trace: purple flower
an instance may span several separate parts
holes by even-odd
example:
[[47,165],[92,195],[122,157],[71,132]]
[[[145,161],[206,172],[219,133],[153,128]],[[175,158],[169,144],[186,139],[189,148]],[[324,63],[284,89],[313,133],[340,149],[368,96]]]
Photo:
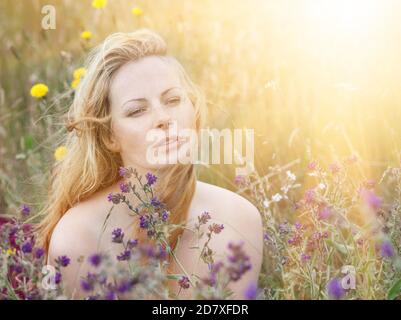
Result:
[[338,300],[342,298],[345,294],[345,290],[343,288],[341,284],[341,281],[337,278],[332,278],[334,279],[330,280],[326,287],[327,291],[328,294],[331,299],[335,299]]
[[20,211],[23,216],[27,216],[29,215],[31,211],[30,207],[24,204],[23,206],[22,204]]
[[382,257],[386,258],[390,258],[394,256],[394,249],[391,242],[392,241],[386,240],[382,242],[380,248],[380,253]]
[[162,216],[163,217],[161,217],[163,222],[166,222],[169,216],[169,213],[167,211],[163,211]]
[[266,241],[270,241],[271,239],[268,233],[264,233],[264,240]]
[[38,259],[42,258],[43,257],[45,252],[44,249],[40,248],[38,248],[37,250],[36,248],[35,254],[35,258]]
[[159,201],[157,197],[152,197],[151,201],[151,205],[154,207],[156,207],[161,206],[161,202]]
[[308,262],[309,260],[310,262],[311,257],[312,256],[305,253],[302,253],[301,256],[301,261],[304,263]]
[[124,293],[130,291],[133,286],[134,286],[137,281],[135,279],[131,279],[127,280],[125,279],[118,284],[116,288],[119,293]]
[[279,225],[279,232],[282,234],[286,234],[290,232],[290,227],[288,223],[289,222],[285,222]]
[[119,204],[121,202],[121,198],[120,194],[117,194],[109,193],[107,198],[109,202],[112,202],[114,204]]
[[130,239],[129,241],[128,239],[127,246],[130,250],[131,249],[137,246],[138,244],[138,239]]
[[150,172],[146,174],[147,184],[150,186],[154,184],[157,180],[157,177],[151,173]]
[[56,259],[56,263],[62,267],[64,267],[68,266],[70,262],[70,258],[69,258],[65,255],[61,256],[60,256]]
[[128,193],[130,188],[129,189],[129,185],[127,183],[121,182],[120,182],[119,186],[122,193]]
[[178,281],[178,285],[179,284],[181,288],[186,289],[188,289],[190,286],[189,278],[185,276],[182,276],[180,280]]
[[205,211],[205,213],[204,211],[200,217],[198,217],[198,219],[199,223],[202,224],[206,224],[211,218],[210,213]]
[[31,241],[28,240],[23,243],[21,247],[21,251],[24,253],[31,253],[32,251],[32,245]]
[[227,257],[231,265],[227,269],[229,276],[231,281],[238,281],[242,276],[246,272],[251,269],[251,265],[249,256],[247,256],[242,248],[244,242],[240,242],[239,244],[233,244],[231,241],[228,246],[228,247],[231,252],[231,255]]
[[119,174],[121,177],[125,177],[125,176],[129,171],[128,169],[124,167],[120,167],[119,170]]
[[142,216],[144,215],[140,216],[140,228],[145,229],[147,229],[149,225],[148,221],[147,216]]
[[255,300],[257,296],[258,291],[258,287],[256,282],[253,281],[249,283],[246,289],[244,294],[244,298],[247,300]]
[[331,211],[329,207],[326,206],[320,210],[318,216],[319,219],[322,220],[328,219],[331,215]]
[[89,259],[88,259],[91,264],[96,267],[99,266],[102,260],[102,256],[99,254],[94,254],[90,256]]
[[381,207],[382,203],[382,199],[377,196],[373,191],[365,189],[361,189],[360,193],[366,204],[368,204],[373,210],[377,210]]
[[55,282],[55,284],[59,284],[61,282],[62,278],[62,276],[60,272],[56,272],[54,280]]
[[124,233],[123,233],[121,228],[117,228],[112,231],[112,242],[117,243],[122,243],[124,235]]
[[94,289],[93,284],[88,281],[85,279],[81,279],[80,283],[81,287],[84,291],[92,291]]
[[120,261],[125,261],[130,259],[131,257],[131,251],[129,250],[124,250],[121,254],[117,256],[117,260]]
[[111,290],[110,290],[106,293],[105,298],[105,300],[115,300],[116,296],[114,292]]
[[218,225],[220,224],[213,223],[212,225],[209,225],[209,231],[211,232],[215,232],[213,233],[218,234],[224,229],[224,225],[222,224]]

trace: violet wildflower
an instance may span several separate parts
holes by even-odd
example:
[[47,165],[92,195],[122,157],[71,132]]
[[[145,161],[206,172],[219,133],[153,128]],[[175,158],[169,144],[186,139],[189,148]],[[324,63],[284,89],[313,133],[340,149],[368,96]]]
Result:
[[90,256],[89,257],[88,259],[91,264],[96,267],[99,266],[102,261],[102,256],[99,254],[94,254]]
[[20,211],[23,216],[27,216],[29,215],[31,211],[30,207],[24,204],[23,206],[22,204]]
[[24,253],[31,253],[33,248],[31,241],[28,240],[23,243],[21,247],[21,251]]
[[120,194],[117,194],[109,193],[107,198],[109,202],[112,202],[114,204],[119,204],[121,202],[121,198]]
[[392,258],[394,255],[394,249],[391,242],[392,241],[386,240],[382,242],[380,248],[380,253],[382,257],[387,258]]
[[131,172],[129,168],[121,167],[119,169],[119,175],[122,177],[126,178],[130,178],[131,176]]
[[163,222],[166,222],[169,216],[169,213],[167,211],[163,211],[162,216],[161,218]]
[[341,281],[337,278],[332,278],[334,279],[330,280],[326,287],[327,291],[328,294],[330,298],[338,300],[345,296],[345,291],[343,288],[341,284]]
[[302,253],[301,256],[301,260],[304,264],[305,263],[311,260],[311,255],[304,253]]
[[151,173],[150,172],[146,174],[147,184],[150,186],[154,184],[157,180],[157,177]]
[[331,211],[329,207],[325,206],[325,207],[320,210],[319,209],[318,217],[320,220],[324,220],[328,219],[331,215]]
[[209,225],[209,231],[215,233],[215,234],[219,234],[224,228],[224,225],[222,224],[218,225],[220,224],[213,223],[212,225]]
[[152,197],[151,200],[151,204],[154,208],[155,207],[161,206],[161,202],[159,201],[157,197]]
[[179,284],[181,288],[186,289],[188,289],[190,286],[189,278],[186,276],[182,276],[178,282],[178,284]]
[[244,243],[242,241],[238,244],[233,244],[231,241],[228,246],[228,247],[231,252],[231,254],[228,258],[230,265],[227,269],[231,281],[236,281],[240,279],[244,273],[251,269],[250,257],[246,255],[242,247]]
[[64,267],[68,266],[70,262],[70,258],[68,256],[64,255],[63,256],[59,256],[56,260],[56,262],[59,266]]
[[381,207],[382,203],[382,199],[377,196],[373,191],[365,189],[361,189],[360,193],[365,202],[374,210],[378,210]]
[[131,251],[129,250],[124,250],[121,254],[117,256],[117,260],[120,261],[125,261],[130,259],[131,257]]
[[289,222],[285,222],[279,225],[279,230],[280,234],[286,234],[290,232],[290,227],[288,223]]
[[62,278],[62,276],[60,272],[56,272],[54,279],[55,284],[59,284],[61,282]]
[[147,229],[149,226],[149,224],[147,216],[142,216],[144,215],[140,216],[140,228],[145,229]]
[[128,193],[130,189],[128,184],[123,182],[120,182],[119,187],[122,193]]
[[137,246],[138,244],[138,239],[132,239],[128,240],[127,244],[127,248],[131,249]]
[[127,292],[130,291],[133,286],[137,283],[137,279],[123,279],[117,286],[116,288],[118,292],[122,294]]
[[244,293],[244,298],[247,300],[255,300],[257,296],[258,291],[258,287],[256,282],[253,281],[249,283]]
[[116,298],[116,294],[111,290],[109,290],[105,295],[105,300],[115,300]]
[[204,211],[200,217],[198,215],[198,220],[200,224],[206,224],[211,218],[210,213],[205,211],[205,213]]
[[112,231],[112,242],[117,243],[122,243],[124,235],[124,233],[123,233],[121,228],[117,228]]
[[37,248],[35,252],[35,258],[37,259],[41,259],[44,255],[45,252],[44,249],[40,248]]

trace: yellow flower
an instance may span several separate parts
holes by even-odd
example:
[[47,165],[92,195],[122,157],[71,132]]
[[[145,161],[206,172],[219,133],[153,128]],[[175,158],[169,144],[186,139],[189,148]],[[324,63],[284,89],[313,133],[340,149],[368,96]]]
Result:
[[81,38],[85,40],[87,40],[91,39],[92,35],[93,34],[89,31],[83,31],[81,34]]
[[78,79],[80,80],[86,73],[86,69],[82,67],[80,68],[78,68],[74,70],[73,75],[74,79]]
[[107,4],[107,0],[93,0],[92,2],[92,6],[97,9],[99,9],[104,8]]
[[142,9],[138,7],[133,7],[131,11],[133,15],[138,16],[142,14],[143,13]]
[[10,248],[6,250],[6,254],[9,255],[15,255],[16,251],[16,249],[14,248],[12,249]]
[[72,89],[76,89],[80,82],[80,78],[76,79],[74,79],[71,83],[71,87]]
[[67,149],[65,146],[61,146],[57,148],[56,149],[54,153],[54,156],[57,161],[62,159],[66,155],[68,150]]
[[31,96],[37,98],[41,98],[45,96],[49,90],[49,89],[46,85],[42,83],[38,83],[33,86],[32,87],[30,91]]

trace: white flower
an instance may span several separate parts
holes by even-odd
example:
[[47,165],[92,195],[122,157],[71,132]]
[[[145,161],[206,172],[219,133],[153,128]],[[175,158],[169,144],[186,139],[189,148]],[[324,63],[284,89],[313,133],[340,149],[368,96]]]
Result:
[[286,173],[289,179],[293,181],[297,180],[296,179],[295,173],[294,175],[290,170],[287,170]]
[[282,198],[282,197],[279,193],[275,193],[277,194],[273,195],[272,200],[274,202],[279,202]]
[[323,183],[319,183],[318,188],[322,190],[326,188],[326,185]]
[[263,205],[267,208],[268,208],[270,204],[268,200],[267,199],[263,201]]

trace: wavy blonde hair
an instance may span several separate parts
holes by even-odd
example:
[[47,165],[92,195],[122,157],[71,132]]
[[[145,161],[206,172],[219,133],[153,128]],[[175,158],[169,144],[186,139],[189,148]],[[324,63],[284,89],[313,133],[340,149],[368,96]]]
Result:
[[[127,62],[154,55],[164,59],[175,68],[185,89],[195,109],[195,127],[198,132],[204,120],[206,108],[204,96],[198,86],[193,83],[180,63],[171,56],[167,55],[167,45],[161,36],[151,30],[143,28],[131,33],[115,33],[107,37],[104,42],[91,51],[85,65],[87,72],[75,93],[74,99],[66,115],[66,124],[68,131],[65,138],[65,145],[69,151],[63,160],[55,163],[50,180],[49,194],[44,207],[39,214],[44,216],[37,228],[37,242],[48,252],[50,239],[53,231],[58,222],[69,208],[92,195],[96,192],[115,183],[121,178],[118,173],[119,167],[123,165],[120,154],[110,151],[109,147],[111,132],[111,121],[109,97],[109,90],[112,78],[118,69]],[[171,212],[170,223],[179,224],[186,221],[189,207],[195,191],[196,183],[195,166],[191,163],[169,166],[158,179],[157,187],[159,199],[164,202]],[[170,247],[174,248],[178,238],[183,231],[181,227],[173,232],[169,240]]]

